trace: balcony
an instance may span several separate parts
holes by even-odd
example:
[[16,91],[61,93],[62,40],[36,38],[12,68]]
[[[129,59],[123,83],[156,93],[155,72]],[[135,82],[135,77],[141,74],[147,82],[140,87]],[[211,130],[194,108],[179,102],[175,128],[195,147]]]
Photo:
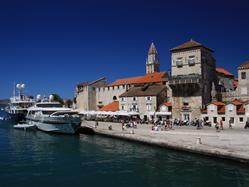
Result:
[[201,82],[201,75],[197,74],[191,74],[187,75],[182,75],[172,76],[168,77],[170,87],[171,86],[173,86],[185,84],[200,84]]

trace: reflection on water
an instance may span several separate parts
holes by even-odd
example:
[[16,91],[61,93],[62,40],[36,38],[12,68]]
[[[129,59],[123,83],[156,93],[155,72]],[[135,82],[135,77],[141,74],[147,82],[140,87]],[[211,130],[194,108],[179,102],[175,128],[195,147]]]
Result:
[[230,162],[202,157],[195,155],[178,152],[122,141],[102,137],[81,135],[77,136],[59,135],[52,135],[37,131],[38,132],[15,130],[9,125],[0,125],[0,172],[0,186],[39,186],[138,186],[149,186],[147,187],[156,186],[249,186],[249,171],[246,167]]

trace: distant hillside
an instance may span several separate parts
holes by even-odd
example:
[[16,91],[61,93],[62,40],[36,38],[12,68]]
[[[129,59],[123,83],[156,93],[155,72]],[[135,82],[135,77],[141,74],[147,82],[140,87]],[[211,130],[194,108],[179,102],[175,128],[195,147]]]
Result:
[[1,99],[0,102],[0,107],[3,107],[9,104],[10,100],[8,99]]

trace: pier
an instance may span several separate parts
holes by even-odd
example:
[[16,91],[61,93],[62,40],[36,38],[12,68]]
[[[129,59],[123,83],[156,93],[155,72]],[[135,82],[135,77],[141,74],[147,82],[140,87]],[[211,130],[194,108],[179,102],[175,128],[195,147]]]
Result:
[[[249,131],[242,129],[225,129],[217,133],[214,128],[210,127],[205,127],[199,131],[194,127],[175,127],[170,130],[156,131],[152,131],[152,125],[143,124],[142,126],[140,123],[136,129],[131,128],[127,128],[123,131],[121,123],[102,122],[98,122],[98,126],[96,128],[95,121],[82,121],[82,127],[86,128],[90,128],[94,130],[95,134],[115,138],[121,139],[129,141],[151,145],[165,148],[188,152],[219,158],[231,160],[238,162],[249,164]],[[111,125],[111,130],[109,128]]]

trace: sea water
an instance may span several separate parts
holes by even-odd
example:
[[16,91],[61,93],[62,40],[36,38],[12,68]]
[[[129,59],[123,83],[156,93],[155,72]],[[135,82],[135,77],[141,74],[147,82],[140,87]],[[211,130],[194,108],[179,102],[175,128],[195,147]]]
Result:
[[38,131],[26,131],[13,129],[12,124],[0,124],[0,187],[10,187],[14,186],[21,187],[76,187],[80,186],[85,187],[107,186],[120,187],[124,186],[131,187],[148,187],[161,186],[168,187],[194,186],[198,187],[203,186],[234,186],[249,186],[249,167],[244,165],[228,161],[175,151],[129,142],[93,135],[63,135],[49,134]]

